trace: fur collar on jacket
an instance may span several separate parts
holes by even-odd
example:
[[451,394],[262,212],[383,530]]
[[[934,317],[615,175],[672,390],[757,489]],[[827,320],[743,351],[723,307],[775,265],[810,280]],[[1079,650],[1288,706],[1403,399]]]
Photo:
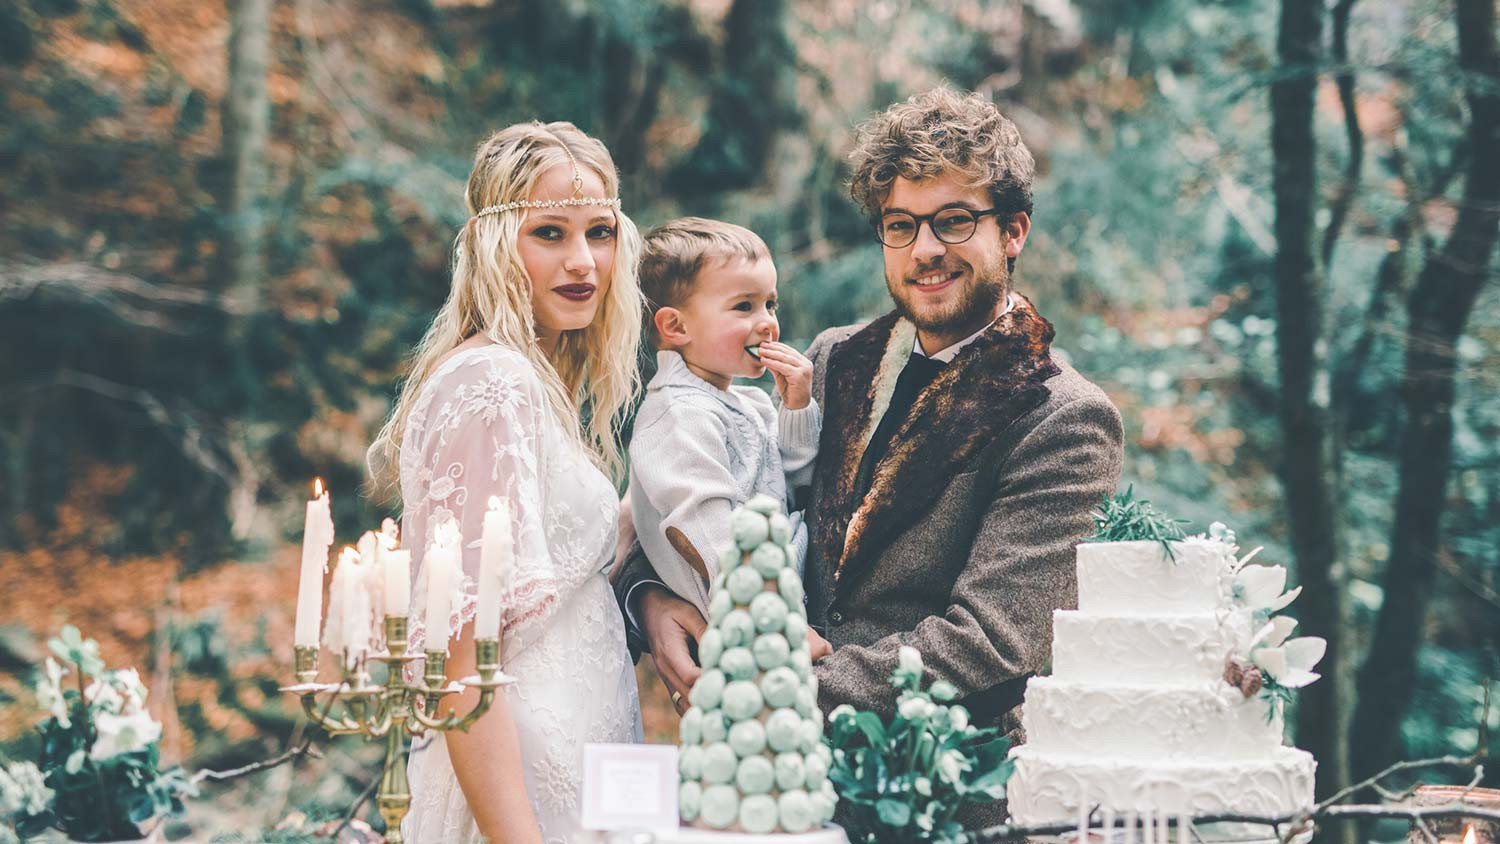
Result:
[[870,489],[861,502],[853,499],[862,454],[890,402],[897,378],[909,359],[916,333],[914,325],[892,311],[835,346],[829,356],[824,395],[825,420],[819,449],[819,494],[813,505],[817,515],[811,540],[821,560],[834,567],[833,580],[844,584],[848,574],[926,513],[950,480],[1013,422],[1045,400],[1049,392],[1044,382],[1061,371],[1049,357],[1053,328],[1025,298],[1016,293],[1016,306],[965,348],[917,398],[908,417],[874,471]]

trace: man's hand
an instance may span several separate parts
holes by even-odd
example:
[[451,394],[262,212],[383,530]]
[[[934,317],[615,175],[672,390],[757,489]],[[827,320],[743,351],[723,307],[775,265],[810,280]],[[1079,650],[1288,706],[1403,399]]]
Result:
[[810,628],[808,630],[808,641],[811,661],[815,662],[824,657],[832,655],[833,651],[831,644],[814,630]]
[[760,359],[772,373],[784,407],[790,410],[799,410],[808,406],[811,401],[811,387],[814,369],[811,361],[791,346],[776,341],[766,341],[759,345]]
[[706,622],[695,606],[657,585],[649,584],[640,587],[640,621],[647,639],[657,671],[668,691],[673,694],[673,702],[680,716],[690,705],[688,695],[702,671],[690,656],[688,645],[689,637],[695,643],[700,640],[706,629]]

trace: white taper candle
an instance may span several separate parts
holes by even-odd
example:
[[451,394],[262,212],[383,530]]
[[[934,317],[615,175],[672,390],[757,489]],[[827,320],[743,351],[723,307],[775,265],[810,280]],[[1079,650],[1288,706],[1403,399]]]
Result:
[[410,611],[410,551],[398,547],[399,532],[393,520],[387,518],[383,522],[377,545],[377,556],[380,562],[381,574],[384,579],[383,597],[384,601],[383,611],[386,616],[407,617]]
[[294,630],[294,644],[298,646],[317,647],[323,600],[323,576],[327,569],[329,548],[334,538],[329,495],[322,485],[321,479],[316,479],[314,487],[314,497],[307,503],[304,526],[302,552]]
[[427,575],[425,583],[427,591],[424,624],[426,629],[424,649],[429,650],[446,650],[451,633],[450,619],[453,578],[459,562],[460,535],[456,523],[449,521],[437,526],[423,563]]
[[367,654],[372,636],[372,610],[366,581],[367,571],[361,562],[359,553],[353,548],[345,547],[341,553],[330,586],[329,617],[324,632],[324,644],[329,650],[343,658],[346,666],[352,668]]

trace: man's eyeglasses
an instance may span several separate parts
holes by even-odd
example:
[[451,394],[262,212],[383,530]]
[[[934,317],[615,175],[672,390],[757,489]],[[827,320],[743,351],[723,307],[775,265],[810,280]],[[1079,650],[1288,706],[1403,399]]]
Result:
[[976,211],[961,207],[943,208],[929,215],[914,215],[903,212],[886,213],[875,225],[876,235],[880,242],[891,248],[905,248],[915,241],[921,224],[927,222],[937,239],[949,245],[962,244],[973,237],[980,217],[999,213],[998,207]]

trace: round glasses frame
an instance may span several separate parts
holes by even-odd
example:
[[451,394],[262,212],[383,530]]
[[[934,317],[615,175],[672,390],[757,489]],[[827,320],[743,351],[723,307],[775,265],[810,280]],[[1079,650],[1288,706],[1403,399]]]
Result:
[[[921,226],[925,222],[939,241],[949,245],[958,245],[971,239],[976,232],[980,218],[989,215],[996,215],[1001,211],[997,206],[977,211],[963,207],[947,207],[926,215],[915,215],[904,212],[896,212],[883,215],[874,225],[876,239],[887,247],[899,249],[909,246],[917,239]],[[893,221],[899,222],[904,220],[912,223],[909,232],[891,233],[887,227]]]

